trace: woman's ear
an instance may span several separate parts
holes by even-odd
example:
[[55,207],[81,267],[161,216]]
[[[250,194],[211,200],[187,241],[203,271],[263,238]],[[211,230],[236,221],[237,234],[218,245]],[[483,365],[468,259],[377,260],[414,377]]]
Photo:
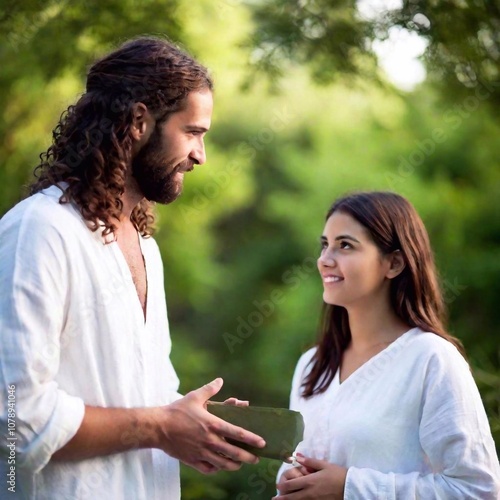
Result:
[[133,105],[132,110],[133,113],[132,124],[130,128],[130,134],[134,140],[141,144],[147,141],[151,132],[155,122],[146,105],[140,102],[138,102]]
[[389,259],[390,267],[386,275],[387,278],[392,279],[398,276],[404,269],[406,265],[402,252],[399,250],[392,252],[388,257]]

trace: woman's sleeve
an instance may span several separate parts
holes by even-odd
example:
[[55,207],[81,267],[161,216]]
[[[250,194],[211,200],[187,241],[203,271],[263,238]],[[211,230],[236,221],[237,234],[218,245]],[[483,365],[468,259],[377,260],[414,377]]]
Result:
[[[304,378],[305,372],[314,352],[313,348],[301,356],[296,366],[292,381],[292,386],[290,394],[290,400],[289,409],[296,411],[300,411],[299,404],[301,388],[301,385]],[[293,466],[287,463],[283,463],[278,471],[276,481],[279,482],[281,475]]]
[[393,500],[414,498],[452,500],[498,500],[500,492],[500,468],[488,421],[479,392],[466,362],[454,347],[450,344],[429,358],[426,373],[419,435],[421,446],[427,457],[432,473],[425,474],[415,471],[407,474],[385,473],[370,469],[350,467],[346,479],[344,500],[360,500],[370,498]]
[[15,458],[16,465],[25,470],[35,472],[44,467],[54,453],[71,439],[81,424],[84,413],[84,401],[60,390],[55,380],[58,371],[61,347],[60,337],[64,322],[68,285],[67,257],[62,239],[56,227],[57,222],[43,224],[43,217],[36,214],[36,205],[31,207],[32,214],[17,218],[8,213],[0,226],[0,330],[1,334],[0,357],[0,431],[2,454]]

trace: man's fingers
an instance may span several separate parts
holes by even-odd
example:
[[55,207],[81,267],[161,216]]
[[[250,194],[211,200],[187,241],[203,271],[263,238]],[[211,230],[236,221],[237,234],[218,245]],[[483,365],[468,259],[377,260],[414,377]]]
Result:
[[[209,449],[204,450],[203,455],[203,459],[194,462],[186,462],[186,465],[190,466],[202,473],[207,474],[211,474],[220,470],[235,471],[241,468],[242,462],[237,460],[233,460],[231,457],[227,456],[223,453],[217,451],[213,451],[216,447],[212,444]],[[248,454],[252,459],[255,458],[252,454]]]
[[192,464],[185,464],[192,467],[200,472],[204,474],[212,474],[218,471],[219,469],[212,464],[208,462],[204,461],[199,461],[199,462]]
[[241,469],[242,462],[240,461],[234,460],[227,456],[222,453],[218,453],[214,452],[206,455],[204,460],[210,463],[219,470],[231,471],[235,471]]
[[217,440],[210,443],[207,447],[211,452],[226,459],[230,460],[237,463],[242,463],[255,464],[259,462],[259,458],[250,452],[228,442],[224,438],[220,437]]
[[223,379],[219,377],[211,382],[197,389],[192,391],[185,396],[186,398],[195,399],[199,400],[203,404],[209,399],[219,392],[222,387],[223,383]]
[[259,458],[250,452],[239,447],[222,440],[216,447],[214,446],[213,448],[215,452],[235,462],[241,462],[251,464],[256,464],[259,462]]
[[266,444],[263,438],[253,433],[242,428],[228,423],[221,419],[217,418],[218,419],[211,424],[211,430],[220,436],[242,442],[255,447],[262,448]]
[[249,401],[244,400],[240,400],[236,398],[232,397],[224,401],[224,404],[227,405],[237,406],[241,407],[245,407],[249,406]]

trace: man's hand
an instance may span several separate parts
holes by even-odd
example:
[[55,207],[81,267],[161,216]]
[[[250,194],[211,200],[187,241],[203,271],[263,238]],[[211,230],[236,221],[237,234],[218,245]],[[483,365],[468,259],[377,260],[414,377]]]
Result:
[[[141,408],[108,408],[85,406],[85,412],[82,424],[73,438],[51,456],[53,461],[80,460],[138,449],[157,448],[204,473],[210,473],[219,470],[237,470],[243,463],[256,463],[259,459],[252,454],[226,442],[224,438],[231,438],[248,444],[255,447],[262,447],[266,445],[262,438],[248,431],[230,424],[209,413],[206,409],[206,402],[222,388],[222,379],[217,379],[211,383],[166,406]],[[226,403],[240,405],[247,404],[231,397]]]
[[281,477],[277,488],[280,493],[275,499],[292,500],[343,500],[345,481],[347,473],[347,469],[325,461],[308,458],[298,455],[296,459],[303,467],[295,467],[286,471]]
[[222,402],[226,405],[236,406],[241,407],[245,407],[249,406],[249,401],[244,400],[240,400],[236,398],[232,397]]
[[[221,390],[223,381],[219,378],[209,384],[189,393],[180,400],[158,409],[156,421],[160,431],[159,439],[155,446],[188,465],[204,473],[211,473],[220,470],[234,471],[240,468],[242,462],[253,464],[258,463],[258,458],[249,452],[228,443],[224,438],[229,438],[244,442],[255,447],[262,447],[266,445],[262,438],[241,428],[228,423],[209,413],[206,409],[206,402]],[[236,404],[235,398],[226,401],[226,404]]]

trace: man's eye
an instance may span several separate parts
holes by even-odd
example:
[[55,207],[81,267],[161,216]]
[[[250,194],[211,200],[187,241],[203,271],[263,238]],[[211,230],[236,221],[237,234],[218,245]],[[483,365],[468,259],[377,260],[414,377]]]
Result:
[[189,131],[189,133],[194,136],[203,136],[205,135],[205,131],[197,130],[193,130]]

